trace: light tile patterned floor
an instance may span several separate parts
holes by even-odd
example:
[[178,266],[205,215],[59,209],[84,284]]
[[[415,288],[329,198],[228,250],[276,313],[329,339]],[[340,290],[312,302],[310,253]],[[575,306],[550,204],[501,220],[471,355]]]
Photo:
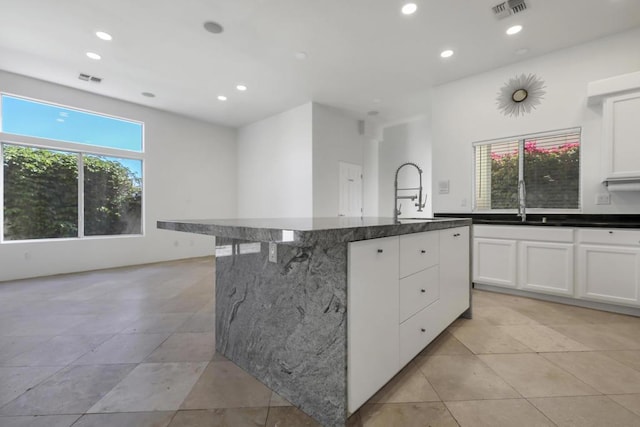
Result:
[[[0,427],[141,427],[260,426],[297,427],[318,426],[313,420],[214,351],[213,259],[199,259],[28,280],[0,283]],[[474,290],[474,320],[459,319],[350,419],[349,427],[478,426],[640,426],[640,319],[621,315]]]

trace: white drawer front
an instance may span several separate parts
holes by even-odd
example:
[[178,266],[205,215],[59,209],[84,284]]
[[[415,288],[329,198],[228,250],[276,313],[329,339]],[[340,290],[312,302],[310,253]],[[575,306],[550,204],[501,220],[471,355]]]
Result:
[[633,230],[623,229],[608,229],[604,228],[600,229],[587,228],[578,230],[578,241],[581,243],[592,243],[612,245],[623,245],[640,247],[640,230],[632,229]]
[[404,235],[400,236],[400,278],[405,277],[432,266],[438,264],[439,260],[439,234],[436,230],[431,232],[427,232]]
[[421,351],[439,334],[446,325],[443,320],[440,311],[440,306],[441,302],[439,299],[410,318],[400,325],[400,366],[404,366],[407,363]]
[[550,227],[540,226],[517,226],[495,225],[473,225],[473,231],[474,237],[494,238],[505,239],[556,242],[564,242],[568,243],[573,242],[573,228],[568,227],[548,226]]
[[440,290],[439,287],[439,266],[435,266],[406,277],[400,280],[400,324],[407,319],[435,301],[439,299]]

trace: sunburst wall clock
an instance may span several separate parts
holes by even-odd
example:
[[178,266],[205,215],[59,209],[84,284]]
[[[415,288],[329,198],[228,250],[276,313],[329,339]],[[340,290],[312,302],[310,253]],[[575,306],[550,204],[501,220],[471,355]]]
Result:
[[534,74],[522,74],[508,80],[500,90],[496,99],[499,111],[508,116],[519,117],[517,116],[528,114],[540,104],[544,94],[546,94],[544,81]]

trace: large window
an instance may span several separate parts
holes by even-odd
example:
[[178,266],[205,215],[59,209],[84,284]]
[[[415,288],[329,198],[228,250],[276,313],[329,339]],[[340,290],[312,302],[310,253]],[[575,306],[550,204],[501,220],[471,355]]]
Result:
[[2,241],[39,239],[78,238],[89,236],[133,235],[142,233],[143,123],[136,122],[2,94],[0,100],[1,104],[0,155],[2,162],[0,185],[2,192]]
[[554,210],[580,210],[580,129],[569,129],[562,131],[524,136],[502,140],[474,142],[475,188],[474,207],[476,211],[505,210],[516,210],[523,197],[527,209]]

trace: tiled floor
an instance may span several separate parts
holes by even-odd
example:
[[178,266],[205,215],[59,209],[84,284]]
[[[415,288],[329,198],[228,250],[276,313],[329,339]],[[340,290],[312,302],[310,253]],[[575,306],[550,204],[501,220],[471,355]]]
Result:
[[[213,259],[200,259],[136,267],[4,283],[0,284],[0,427],[83,427],[272,426],[285,427],[317,426],[310,418],[214,351]],[[402,427],[423,426],[640,426],[640,319],[631,317],[474,290],[474,320],[459,319],[350,419],[350,426]]]

